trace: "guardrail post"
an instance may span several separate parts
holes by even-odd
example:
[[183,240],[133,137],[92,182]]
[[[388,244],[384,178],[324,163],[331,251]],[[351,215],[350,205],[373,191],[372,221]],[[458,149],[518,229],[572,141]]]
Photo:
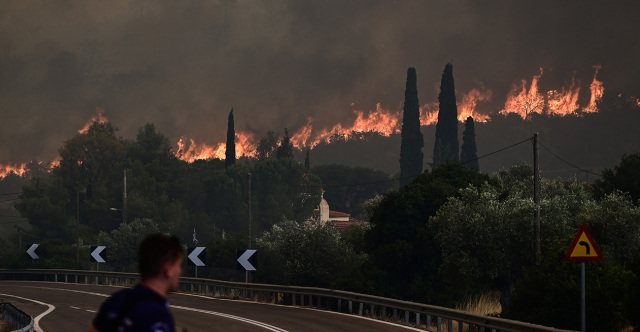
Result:
[[451,332],[453,329],[453,320],[449,319],[448,322],[448,331]]
[[481,332],[485,332],[485,327],[483,326],[481,326],[479,330]]
[[426,322],[426,326],[428,330],[431,326],[431,315],[427,315]]
[[352,314],[353,312],[353,306],[352,308],[353,301],[351,300],[349,300],[348,305],[349,313]]
[[405,311],[405,323],[408,324],[409,324],[409,318],[410,314],[409,311]]
[[375,311],[375,306],[374,304],[370,304],[370,315],[373,319]]
[[359,308],[359,315],[362,316],[363,316],[363,305],[365,304],[361,302]]
[[386,318],[386,307],[383,306],[382,309],[382,315],[381,315],[383,320],[386,320],[387,316]]
[[[419,328],[420,324],[420,313],[417,313],[416,311],[416,326],[418,326]],[[464,332],[461,330],[459,330],[459,332]]]
[[394,308],[393,311],[393,322],[396,323],[397,323],[397,308]]
[[437,317],[437,332],[442,332],[442,317],[438,316],[440,317]]
[[341,306],[342,302],[342,301],[339,297],[338,302],[338,312],[342,312]]
[[[464,322],[460,321],[458,321],[458,330],[459,332],[463,332]],[[470,330],[471,332],[471,329]]]

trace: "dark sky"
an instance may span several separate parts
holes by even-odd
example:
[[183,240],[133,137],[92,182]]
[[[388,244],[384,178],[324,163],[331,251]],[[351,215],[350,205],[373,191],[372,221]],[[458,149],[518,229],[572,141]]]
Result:
[[[479,112],[494,114],[503,108],[507,92],[524,78],[529,81],[544,68],[540,89],[559,89],[569,84],[574,76],[586,93],[594,73],[593,65],[602,65],[598,77],[608,91],[620,91],[640,97],[639,1],[431,1],[351,0],[327,1],[271,0],[267,1],[77,0],[38,1],[32,0],[3,0],[0,4],[0,139],[0,164],[54,159],[61,144],[76,133],[100,107],[124,138],[134,138],[138,128],[150,121],[175,144],[182,135],[211,144],[225,141],[227,114],[233,106],[237,131],[253,131],[259,137],[269,130],[294,132],[312,118],[315,130],[354,120],[354,110],[374,111],[377,103],[393,112],[402,108],[407,67],[416,67],[420,104],[436,102],[440,77],[446,63],[453,60],[457,93],[485,86],[493,92],[493,101],[479,105]],[[567,135],[573,130],[568,124]]]

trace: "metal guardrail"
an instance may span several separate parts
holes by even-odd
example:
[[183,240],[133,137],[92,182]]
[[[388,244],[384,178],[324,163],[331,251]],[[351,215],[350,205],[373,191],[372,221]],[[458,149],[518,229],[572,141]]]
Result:
[[[181,277],[180,292],[198,294],[215,297],[222,297],[274,303],[297,306],[313,306],[319,309],[331,310],[365,316],[438,332],[483,332],[488,331],[523,332],[560,332],[569,331],[495,317],[484,316],[453,309],[356,293],[330,289],[233,282],[197,278]],[[123,285],[128,286],[133,285],[139,281],[138,274],[95,271],[33,269],[18,270],[0,269],[0,274],[4,279],[48,281],[72,283]]]
[[[15,332],[19,331],[23,332],[30,332],[34,331],[34,322],[33,318],[10,303],[0,301],[0,328],[1,331],[3,327],[5,329],[2,331],[10,331]],[[7,328],[12,329],[14,330],[8,330]]]

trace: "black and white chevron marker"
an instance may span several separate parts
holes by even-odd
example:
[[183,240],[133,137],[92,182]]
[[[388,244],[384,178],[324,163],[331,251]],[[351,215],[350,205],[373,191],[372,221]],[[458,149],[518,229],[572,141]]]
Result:
[[106,262],[104,258],[105,256],[106,258],[106,246],[91,246],[91,250],[90,259],[91,262],[104,263]]
[[189,247],[188,250],[188,265],[191,266],[205,266],[204,260],[205,262],[206,258],[206,247]]
[[237,250],[237,268],[241,270],[243,269],[246,271],[256,271],[257,263],[257,253],[256,255],[257,250],[248,249],[246,250]]
[[33,259],[34,260],[39,259],[39,256],[36,251],[39,245],[40,244],[27,244],[26,246],[26,250],[27,258]]

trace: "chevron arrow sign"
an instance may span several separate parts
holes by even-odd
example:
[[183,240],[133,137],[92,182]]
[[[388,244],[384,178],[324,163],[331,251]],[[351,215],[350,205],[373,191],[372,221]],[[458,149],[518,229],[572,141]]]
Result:
[[205,264],[202,260],[206,260],[206,247],[189,247],[188,250],[188,264],[191,266],[205,266]]
[[106,246],[91,246],[91,250],[90,259],[91,262],[105,263],[106,262],[103,256],[106,257]]
[[39,259],[39,256],[36,252],[37,247],[38,249],[39,244],[27,244],[26,247],[26,251],[27,257],[32,259],[34,260]]

